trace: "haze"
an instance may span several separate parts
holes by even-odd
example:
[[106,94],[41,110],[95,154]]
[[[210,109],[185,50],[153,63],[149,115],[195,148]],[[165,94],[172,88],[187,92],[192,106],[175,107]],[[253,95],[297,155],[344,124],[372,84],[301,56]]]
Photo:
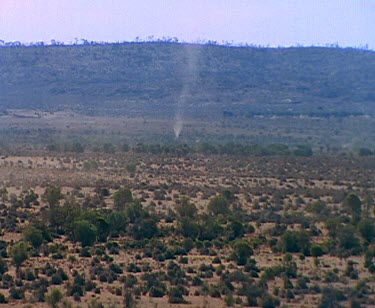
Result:
[[316,1],[230,0],[181,0],[177,1],[173,0],[156,1],[152,0],[136,1],[112,0],[0,0],[0,39],[7,41],[36,42],[41,41],[48,42],[52,39],[68,43],[73,42],[76,37],[96,41],[131,41],[138,37],[146,40],[151,38],[176,37],[182,41],[214,40],[220,43],[224,41],[236,43],[245,43],[274,46],[339,44],[340,46],[363,47],[367,44],[370,49],[375,49],[375,37],[372,32],[375,27],[375,1],[368,0],[338,1]]

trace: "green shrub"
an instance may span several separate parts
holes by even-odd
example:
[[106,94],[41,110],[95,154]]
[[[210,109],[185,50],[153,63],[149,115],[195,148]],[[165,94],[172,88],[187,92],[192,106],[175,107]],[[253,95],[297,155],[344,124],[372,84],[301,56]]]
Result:
[[245,265],[249,256],[253,255],[253,250],[248,243],[248,242],[241,240],[239,240],[235,242],[233,246],[233,257],[234,259],[237,263],[237,265]]

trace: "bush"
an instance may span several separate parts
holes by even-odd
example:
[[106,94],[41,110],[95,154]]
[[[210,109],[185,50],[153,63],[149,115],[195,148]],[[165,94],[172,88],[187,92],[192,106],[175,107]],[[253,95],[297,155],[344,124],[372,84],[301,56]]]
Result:
[[132,192],[128,189],[126,188],[122,188],[120,189],[114,193],[113,197],[114,203],[114,209],[118,211],[124,210],[126,204],[131,202],[133,201]]
[[183,240],[183,248],[184,248],[186,252],[190,252],[193,249],[194,245],[194,241],[190,238],[188,237]]
[[12,247],[10,255],[11,255],[13,263],[16,265],[17,271],[23,262],[28,259],[27,245],[25,242],[21,241],[17,243]]
[[0,304],[6,304],[7,302],[7,301],[3,293],[0,292]]
[[151,297],[163,297],[166,293],[166,288],[165,284],[161,284],[161,283],[156,286],[152,286],[150,289],[149,294]]
[[307,283],[308,281],[309,280],[304,277],[299,277],[297,280],[297,288],[301,290],[307,290],[308,288]]
[[55,285],[59,285],[63,283],[63,280],[61,276],[59,276],[61,275],[57,273],[53,275],[52,274],[51,280],[51,284]]
[[347,266],[345,270],[345,276],[349,277],[351,279],[358,279],[359,277],[358,271],[354,268],[355,262],[351,260],[350,259],[347,263]]
[[43,196],[45,198],[49,205],[51,207],[55,206],[59,204],[59,200],[62,199],[61,189],[53,186],[51,186],[46,188],[44,193]]
[[136,272],[141,272],[141,268],[134,263],[129,263],[127,267],[127,271],[129,272],[138,273]]
[[88,221],[86,220],[82,220],[74,222],[73,227],[74,240],[81,242],[82,246],[82,247],[91,246],[93,245],[96,239],[97,232],[97,228]]
[[22,299],[24,297],[24,293],[21,288],[19,288],[11,287],[9,291],[9,294],[10,298],[17,300]]
[[231,293],[227,295],[226,296],[224,300],[225,302],[227,307],[233,307],[235,302],[234,299],[233,295]]
[[226,215],[229,211],[229,203],[227,199],[221,195],[218,195],[212,198],[211,198],[207,206],[208,211],[213,215],[216,217],[217,215],[222,214]]
[[346,300],[346,297],[343,292],[339,290],[332,287],[326,287],[323,289],[321,301],[319,307],[320,308],[334,308],[339,307],[338,304],[341,301]]
[[355,229],[350,225],[345,225],[347,226],[342,227],[340,231],[337,236],[338,238],[339,243],[339,247],[344,250],[348,250],[348,252],[352,253],[356,253],[360,248],[360,242],[358,238],[355,234]]
[[233,257],[234,259],[237,263],[237,265],[245,265],[249,256],[253,255],[253,250],[247,242],[242,240],[239,240],[235,242],[233,246]]
[[123,272],[122,268],[117,264],[115,263],[111,263],[110,268],[111,271],[117,274],[122,274]]
[[361,235],[366,241],[370,243],[374,240],[375,236],[375,222],[373,219],[369,218],[359,221],[358,228]]
[[0,257],[0,275],[4,274],[8,269],[6,261],[4,261],[4,259]]
[[198,225],[194,220],[187,217],[183,217],[179,219],[178,225],[178,229],[181,234],[185,237],[187,238],[194,239],[199,235],[199,229]]
[[284,252],[302,252],[306,255],[310,255],[310,238],[306,231],[292,231],[288,230],[286,231],[285,231],[281,238],[281,246]]
[[187,303],[185,299],[183,298],[183,294],[179,287],[171,287],[169,291],[169,303],[174,304],[183,303]]
[[220,291],[217,286],[211,285],[209,292],[209,295],[214,298],[221,298],[221,294]]
[[357,195],[353,193],[349,193],[345,199],[344,201],[344,205],[349,211],[352,215],[353,221],[354,223],[358,222],[359,218],[361,214],[361,205],[362,205],[361,201]]
[[52,308],[58,307],[58,304],[61,300],[63,296],[62,292],[58,289],[56,288],[52,288],[48,293],[46,296],[46,301]]
[[226,232],[229,241],[235,240],[235,239],[243,236],[245,232],[245,230],[244,226],[241,222],[234,220],[236,221],[232,221],[227,228]]
[[324,251],[322,247],[318,244],[312,244],[311,249],[310,247],[311,256],[315,257],[319,257],[323,255],[324,255]]
[[23,236],[24,240],[28,242],[35,248],[39,248],[43,242],[43,236],[41,230],[38,229],[33,226],[29,225],[23,231]]

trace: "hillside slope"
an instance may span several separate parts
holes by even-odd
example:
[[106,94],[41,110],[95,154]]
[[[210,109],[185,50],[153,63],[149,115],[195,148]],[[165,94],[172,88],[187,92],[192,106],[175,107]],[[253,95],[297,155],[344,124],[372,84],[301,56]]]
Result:
[[213,45],[188,45],[172,43],[126,43],[122,44],[67,46],[0,47],[0,108],[35,108],[51,111],[71,109],[88,114],[94,114],[166,117],[174,115],[177,111],[194,116],[205,115],[222,116],[224,110],[228,114],[254,115],[258,114],[279,115],[302,114],[320,116],[359,114],[375,114],[375,53],[361,50],[332,48],[282,48],[278,49],[239,47],[228,47]]

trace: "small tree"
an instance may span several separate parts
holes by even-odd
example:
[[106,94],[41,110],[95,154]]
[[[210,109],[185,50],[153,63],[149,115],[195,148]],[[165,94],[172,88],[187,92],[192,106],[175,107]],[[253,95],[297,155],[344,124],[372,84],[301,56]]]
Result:
[[244,235],[245,231],[245,229],[243,225],[240,221],[234,220],[228,226],[226,231],[228,239],[231,241],[237,239],[235,238],[241,237]]
[[51,186],[46,188],[44,193],[43,196],[48,203],[50,207],[55,206],[59,204],[59,200],[62,199],[62,196],[60,188],[53,186]]
[[82,220],[80,221],[76,221],[73,226],[73,231],[74,237],[76,241],[80,241],[83,247],[89,246],[93,245],[96,239],[97,232],[97,228],[86,220]]
[[303,252],[309,254],[310,250],[310,238],[308,234],[304,231],[292,231],[288,230],[286,231],[285,231],[281,238],[281,243],[283,251],[288,252]]
[[207,207],[210,214],[216,216],[220,214],[227,214],[229,211],[229,203],[227,199],[221,195],[217,195],[210,199],[210,200]]
[[21,241],[17,243],[12,246],[10,253],[12,260],[12,261],[16,267],[16,271],[18,275],[19,269],[19,268],[22,264],[24,261],[28,259],[27,244],[23,241]]
[[129,189],[125,188],[122,188],[120,189],[114,193],[113,200],[114,198],[114,209],[119,211],[124,209],[126,204],[132,202],[133,200],[132,193]]
[[28,242],[35,248],[39,248],[43,242],[43,236],[42,231],[38,229],[31,225],[28,225],[23,231],[23,236],[24,240]]
[[347,299],[343,292],[338,289],[336,289],[333,287],[325,287],[323,290],[321,300],[319,307],[320,308],[333,308],[340,307],[339,302]]
[[52,288],[48,293],[46,296],[46,302],[53,308],[59,307],[58,306],[58,304],[61,300],[63,296],[62,292],[57,288]]
[[311,256],[316,257],[316,258],[321,256],[324,255],[324,251],[322,247],[320,246],[322,245],[316,244],[312,244],[311,247],[310,252],[311,250]]
[[355,229],[350,225],[345,225],[347,226],[342,227],[339,233],[338,234],[339,247],[344,250],[350,250],[348,251],[354,252],[360,249],[360,242],[358,238],[355,234]]
[[108,214],[107,218],[108,224],[109,222],[110,231],[113,232],[119,233],[120,232],[125,232],[128,224],[127,217],[123,211],[117,212],[119,211],[113,211]]
[[125,213],[127,218],[130,223],[134,223],[138,221],[142,218],[146,216],[146,212],[143,208],[143,206],[141,202],[137,199],[132,202],[126,205],[125,209]]
[[137,307],[137,302],[134,296],[133,295],[132,291],[131,291],[127,288],[124,293],[124,301],[123,299],[124,307],[126,308],[130,308]]
[[374,205],[374,201],[373,196],[370,192],[367,192],[364,198],[364,211],[366,216],[370,215],[371,211],[371,209]]
[[375,222],[373,219],[369,218],[365,219],[364,219],[359,222],[358,227],[360,233],[363,238],[369,243],[373,241],[375,237]]
[[0,198],[2,202],[5,202],[8,198],[8,192],[6,188],[4,187],[2,188],[0,188]]
[[359,221],[361,214],[361,201],[357,195],[353,193],[349,193],[351,194],[348,194],[344,201],[344,205],[350,212],[352,216],[353,222],[356,223]]
[[137,169],[137,165],[134,163],[130,162],[126,164],[126,169],[129,173],[133,174],[135,173]]
[[169,303],[174,304],[178,304],[178,303],[182,304],[187,303],[185,299],[183,298],[183,294],[179,287],[171,287],[169,291]]
[[6,261],[4,261],[4,260],[1,256],[0,259],[0,273],[1,275],[5,273],[8,269]]
[[195,205],[191,202],[190,201],[188,197],[184,196],[182,197],[181,197],[177,204],[175,209],[179,218],[183,218],[185,217],[193,219],[195,218],[197,213],[197,209]]
[[330,236],[335,240],[341,227],[341,221],[340,217],[331,217],[326,220],[326,227],[328,230]]
[[134,238],[138,240],[146,238],[150,239],[158,234],[158,228],[157,223],[155,219],[151,217],[142,219],[139,223],[138,223],[133,226],[129,233],[132,234]]
[[239,266],[240,265],[245,265],[247,261],[248,258],[252,255],[253,255],[253,250],[247,242],[243,240],[239,240],[235,242],[233,246],[233,257]]
[[184,237],[186,237],[194,239],[199,235],[199,227],[197,223],[192,219],[191,219],[184,217],[182,218],[180,218],[178,224],[178,229]]

